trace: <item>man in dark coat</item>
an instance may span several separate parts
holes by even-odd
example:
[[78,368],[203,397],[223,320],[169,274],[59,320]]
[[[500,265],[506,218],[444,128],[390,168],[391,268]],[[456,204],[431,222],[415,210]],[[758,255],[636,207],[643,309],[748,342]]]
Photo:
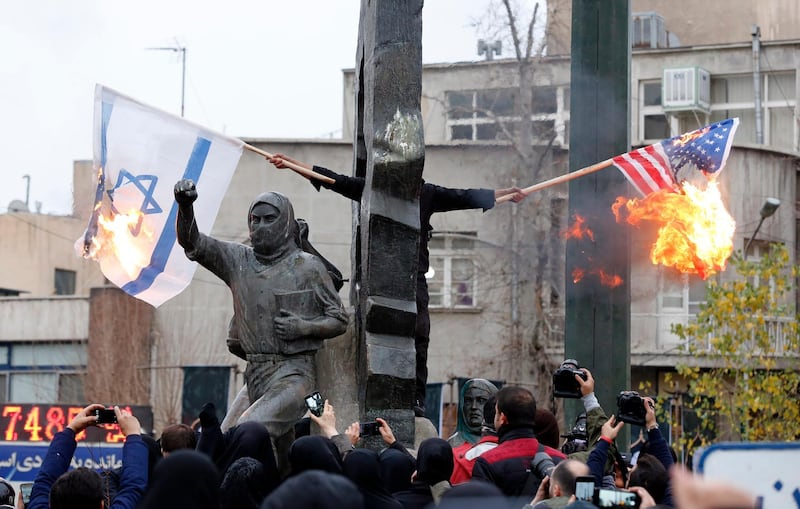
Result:
[[[512,195],[511,201],[518,202],[526,197],[519,188],[493,189],[452,189],[423,182],[419,194],[420,236],[418,247],[418,254],[416,298],[417,311],[415,333],[416,367],[415,400],[415,413],[419,418],[425,415],[425,397],[428,372],[427,365],[427,357],[430,340],[429,294],[425,274],[429,268],[429,256],[428,243],[433,229],[430,223],[431,217],[434,213],[479,208],[485,211],[494,207],[497,198],[508,195]],[[287,161],[311,171],[318,176],[322,176],[334,180],[333,184],[310,177],[308,173],[297,172],[308,178],[317,190],[324,187],[355,201],[360,201],[365,183],[365,178],[345,176],[320,166],[309,166],[282,154],[276,154],[268,160],[278,168],[292,168],[284,163]]]
[[496,395],[496,412],[494,421],[498,434],[498,446],[477,457],[472,474],[472,478],[496,484],[506,496],[534,496],[542,479],[557,462],[565,458],[564,454],[557,450],[543,445],[536,439],[534,431],[536,412],[536,403],[533,394],[525,388],[514,386],[505,386]]

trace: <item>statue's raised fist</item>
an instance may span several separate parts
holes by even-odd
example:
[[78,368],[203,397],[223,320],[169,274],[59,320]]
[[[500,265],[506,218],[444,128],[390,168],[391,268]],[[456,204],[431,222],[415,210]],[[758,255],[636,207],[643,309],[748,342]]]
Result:
[[179,205],[190,205],[197,199],[198,195],[196,190],[194,181],[187,179],[182,179],[175,184],[174,191],[175,199]]

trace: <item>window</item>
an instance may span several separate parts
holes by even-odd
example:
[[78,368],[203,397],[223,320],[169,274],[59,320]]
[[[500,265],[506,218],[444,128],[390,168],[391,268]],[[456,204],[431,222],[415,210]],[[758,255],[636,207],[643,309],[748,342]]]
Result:
[[435,234],[429,243],[430,259],[430,267],[426,275],[430,299],[429,308],[463,309],[476,308],[478,304],[477,297],[477,278],[478,270],[475,253],[475,232],[463,233]]
[[[678,115],[675,126],[681,133],[700,127],[706,123],[710,123],[738,116],[740,122],[736,135],[736,143],[756,143],[756,121],[754,88],[752,74],[712,76],[710,86],[710,115]],[[764,144],[788,150],[798,150],[797,104],[794,72],[764,73],[762,84],[762,131]],[[665,116],[661,103],[661,80],[641,81],[639,86],[640,130],[641,140],[660,140],[679,134],[670,130],[670,117]]]
[[663,268],[661,272],[661,289],[659,293],[660,311],[668,313],[675,313],[685,315],[695,315],[706,300],[707,290],[707,283],[700,277],[693,274],[682,274],[672,269]]
[[670,127],[669,122],[662,108],[662,84],[660,80],[656,81],[641,82],[640,87],[640,110],[642,113],[642,139],[649,140],[660,140],[670,137]]
[[[771,242],[763,240],[754,239],[747,248],[746,258],[748,261],[757,262],[768,253],[772,246]],[[775,283],[773,279],[767,282],[761,281],[758,275],[748,277],[748,281],[753,287],[757,287],[764,283],[769,284],[771,292],[774,292],[774,285]],[[744,239],[745,246],[747,246],[749,239]]]
[[[446,91],[447,113],[447,124],[450,140],[483,141],[507,141],[509,136],[517,132],[519,123],[518,108],[518,90],[514,88],[498,88],[468,91]],[[532,89],[532,135],[534,144],[547,144],[554,135],[556,143],[566,147],[568,138],[567,127],[569,112],[569,86],[539,86]]]
[[74,295],[75,293],[76,272],[71,270],[59,269],[55,269],[55,275],[54,279],[55,293],[57,295]]
[[[797,150],[798,133],[795,113],[797,104],[794,72],[782,72],[778,73],[764,73],[761,85],[762,91],[762,131],[764,144],[790,150]],[[713,76],[711,82],[711,122],[732,117],[740,117],[740,124],[735,135],[738,143],[756,143],[755,99],[752,74],[726,76]]]
[[87,362],[87,349],[85,343],[7,343],[0,345],[0,401],[20,403],[39,403],[43,402],[62,403],[85,403],[84,384],[84,372]]

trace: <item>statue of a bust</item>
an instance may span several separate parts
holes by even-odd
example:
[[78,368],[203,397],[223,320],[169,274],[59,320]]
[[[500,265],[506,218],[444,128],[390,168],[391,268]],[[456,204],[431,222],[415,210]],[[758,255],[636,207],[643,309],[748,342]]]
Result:
[[477,443],[481,436],[481,427],[483,423],[483,408],[488,399],[498,391],[497,387],[488,380],[480,378],[473,378],[465,382],[460,392],[456,432],[448,438],[448,442],[454,448],[467,442],[473,444]]
[[198,195],[192,180],[181,180],[175,186],[174,193],[179,206],[177,221],[177,238],[188,258],[198,262],[225,282],[232,292],[234,313],[230,326],[229,350],[246,361],[245,385],[234,400],[222,424],[223,431],[245,421],[257,421],[265,424],[276,446],[279,464],[283,455],[281,439],[291,438],[294,424],[306,413],[304,396],[316,389],[315,353],[322,345],[323,340],[340,335],[346,330],[348,318],[324,264],[315,256],[301,250],[297,224],[290,201],[279,193],[270,192],[259,195],[250,206],[248,217],[249,234],[252,247],[237,243],[217,240],[198,231],[194,218],[193,203]]

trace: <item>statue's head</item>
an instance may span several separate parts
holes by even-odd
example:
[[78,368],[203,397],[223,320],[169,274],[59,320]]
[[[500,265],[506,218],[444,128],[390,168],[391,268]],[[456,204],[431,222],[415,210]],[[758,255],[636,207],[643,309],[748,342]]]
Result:
[[475,378],[467,381],[462,389],[461,406],[460,405],[461,418],[471,433],[480,433],[482,422],[483,424],[483,408],[488,399],[498,391],[497,387],[488,380],[480,378]]
[[287,250],[295,245],[296,229],[297,228],[292,205],[286,196],[275,192],[268,192],[260,195],[253,201],[250,207],[248,217],[249,234],[253,249],[257,254],[268,255]]

